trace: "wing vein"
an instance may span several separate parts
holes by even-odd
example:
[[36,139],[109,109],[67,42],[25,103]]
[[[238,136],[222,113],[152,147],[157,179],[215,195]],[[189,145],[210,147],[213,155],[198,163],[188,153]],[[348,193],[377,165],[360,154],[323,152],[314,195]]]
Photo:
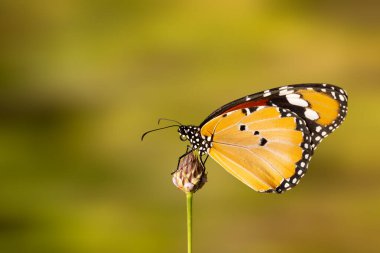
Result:
[[[225,155],[221,152],[217,152],[217,154],[223,157],[228,160],[232,163],[236,165],[238,167],[239,167],[245,171],[249,174],[253,176],[259,181],[263,184],[269,187],[270,188],[272,188],[272,186],[271,186],[260,178],[254,173],[250,171],[243,166],[237,163],[233,160],[227,156]],[[245,181],[244,178],[240,177],[239,179],[243,180],[244,181]],[[250,184],[248,183],[247,183],[248,185]]]
[[253,152],[248,148],[247,147],[234,144],[225,143],[219,142],[215,142],[222,145],[224,145],[231,146],[239,148],[241,148],[245,149],[254,156],[268,165],[269,165],[270,168],[280,176],[283,178],[285,178],[280,171],[279,171],[275,168],[271,162],[264,158],[258,155]]

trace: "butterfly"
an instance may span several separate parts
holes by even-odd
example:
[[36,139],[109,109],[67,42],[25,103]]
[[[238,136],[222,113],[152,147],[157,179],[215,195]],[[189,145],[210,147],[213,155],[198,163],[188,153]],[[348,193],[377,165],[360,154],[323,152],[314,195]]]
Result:
[[313,154],[320,142],[331,133],[337,129],[346,117],[348,97],[346,92],[340,87],[328,84],[309,83],[284,86],[249,95],[233,101],[219,108],[213,112],[198,126],[177,124],[181,140],[188,140],[191,146],[190,151],[198,150],[201,157],[206,156],[205,162],[209,155],[212,158],[231,174],[245,184],[256,191],[281,193],[297,185],[308,169],[308,165]]

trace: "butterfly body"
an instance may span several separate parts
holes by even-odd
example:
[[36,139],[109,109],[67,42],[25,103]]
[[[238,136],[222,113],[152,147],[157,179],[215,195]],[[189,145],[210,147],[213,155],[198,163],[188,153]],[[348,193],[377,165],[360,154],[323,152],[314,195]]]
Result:
[[209,155],[230,173],[238,179],[253,189],[259,192],[274,192],[281,193],[297,185],[306,172],[311,158],[318,144],[342,123],[346,115],[348,98],[346,92],[337,86],[326,84],[302,84],[279,87],[250,95],[231,102],[214,111],[198,126],[189,126],[181,125],[178,130],[182,140],[189,140],[193,150],[198,150],[200,155]]

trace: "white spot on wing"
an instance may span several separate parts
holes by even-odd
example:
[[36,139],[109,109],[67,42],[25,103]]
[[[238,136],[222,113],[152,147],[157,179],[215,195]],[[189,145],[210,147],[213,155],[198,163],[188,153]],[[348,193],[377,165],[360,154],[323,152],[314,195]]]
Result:
[[293,93],[294,91],[295,90],[291,90],[283,89],[284,90],[280,90],[279,95],[281,96]]
[[306,108],[305,113],[304,113],[306,117],[307,118],[311,120],[315,120],[319,118],[319,115],[313,110],[309,108]]
[[286,95],[286,97],[289,103],[290,103],[294,105],[303,107],[307,107],[308,105],[307,101],[304,100],[304,99],[297,97],[299,98],[290,96],[293,95],[297,95],[295,94],[288,94],[290,95]]
[[299,94],[294,93],[286,95],[287,98],[300,98],[301,95]]
[[272,93],[268,90],[266,90],[265,92],[264,90],[263,97],[265,97],[272,95],[270,94]]

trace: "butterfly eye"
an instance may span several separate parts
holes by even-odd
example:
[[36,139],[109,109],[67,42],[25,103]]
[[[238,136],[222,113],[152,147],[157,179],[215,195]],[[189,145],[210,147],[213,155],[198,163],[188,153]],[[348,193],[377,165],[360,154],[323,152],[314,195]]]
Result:
[[187,139],[186,135],[180,135],[180,139],[183,141],[186,141]]

